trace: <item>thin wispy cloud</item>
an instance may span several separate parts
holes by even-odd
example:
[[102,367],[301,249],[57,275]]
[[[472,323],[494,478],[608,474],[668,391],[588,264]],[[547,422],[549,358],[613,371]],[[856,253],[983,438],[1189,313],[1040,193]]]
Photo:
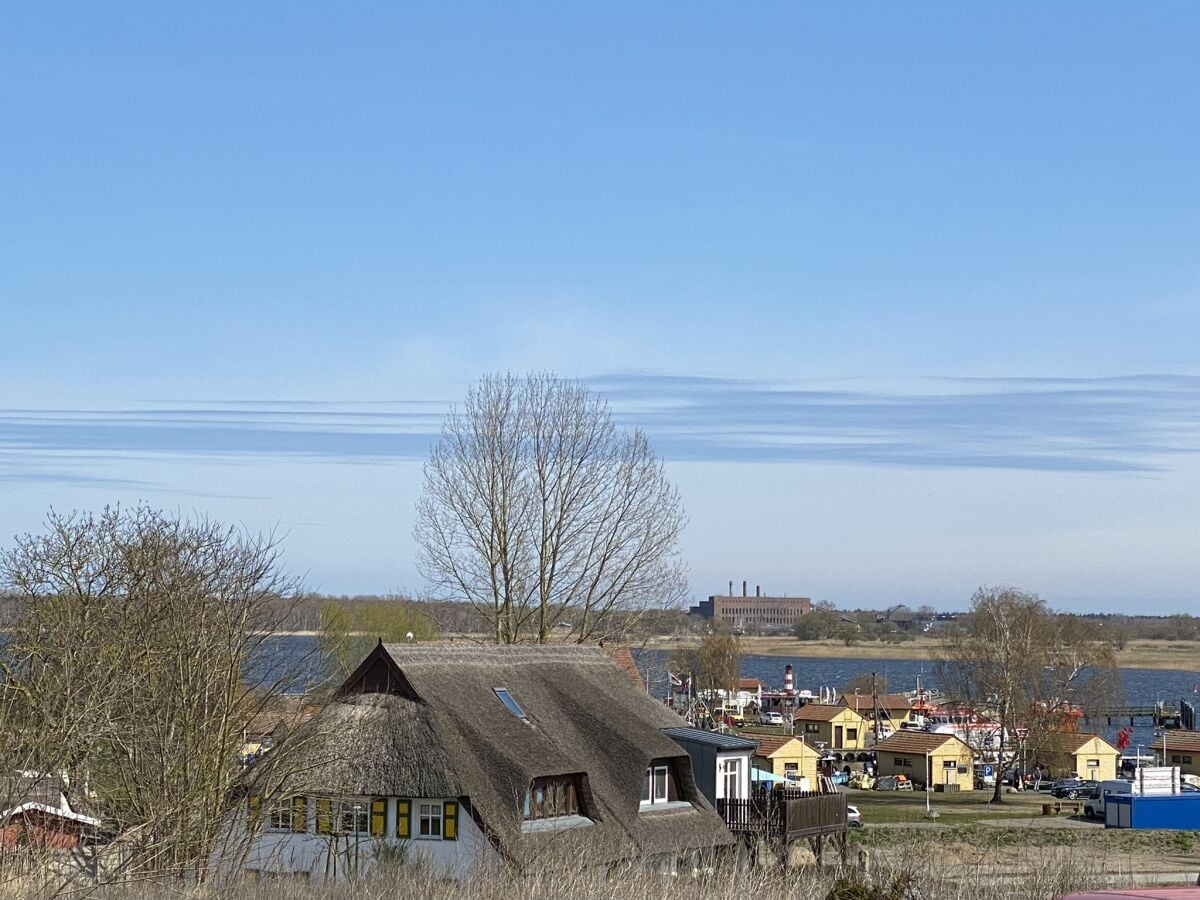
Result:
[[1006,378],[926,379],[904,392],[855,387],[854,382],[821,386],[745,380],[634,375],[599,377],[592,382],[619,407],[633,410],[628,419],[646,429],[667,457],[705,460],[791,462],[815,461],[931,467],[1027,469],[1054,471],[1114,471],[1145,472],[1163,469],[1170,455],[1194,452],[1200,433],[1200,377],[1154,375],[1087,379]]
[[[1195,452],[1200,443],[1200,378],[1168,375],[1097,378],[928,378],[902,390],[880,390],[852,381],[819,384],[644,374],[605,374],[587,380],[608,399],[622,424],[644,428],[661,454],[672,460],[723,462],[821,462],[916,467],[1146,473],[1169,468],[1171,456]],[[293,458],[347,462],[382,462],[425,458],[450,401],[423,400],[398,402],[344,403],[286,401],[144,404],[96,410],[0,409],[0,480],[84,480],[94,477],[75,467],[45,465],[68,454],[228,457]],[[27,463],[40,460],[36,472]]]

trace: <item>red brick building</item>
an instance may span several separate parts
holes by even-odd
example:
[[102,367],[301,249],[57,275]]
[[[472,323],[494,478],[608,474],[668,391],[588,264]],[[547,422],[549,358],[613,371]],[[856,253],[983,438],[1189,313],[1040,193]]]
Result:
[[770,631],[790,629],[796,620],[812,611],[812,599],[805,597],[790,597],[764,596],[757,587],[754,596],[748,596],[743,582],[743,596],[713,595],[690,610],[691,614],[721,622],[733,628]]

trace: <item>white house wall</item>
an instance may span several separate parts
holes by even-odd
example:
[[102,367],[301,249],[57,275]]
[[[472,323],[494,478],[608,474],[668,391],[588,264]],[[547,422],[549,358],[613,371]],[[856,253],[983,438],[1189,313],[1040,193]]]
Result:
[[[308,805],[308,831],[302,833],[260,825],[241,855],[232,846],[227,849],[225,859],[242,857],[242,868],[249,871],[279,875],[306,875],[313,879],[345,877],[355,872],[366,874],[377,864],[377,855],[382,853],[386,864],[393,860],[423,858],[446,877],[459,877],[484,863],[498,859],[493,848],[466,810],[460,805],[457,823],[458,840],[443,840],[415,837],[404,839],[396,837],[396,801],[389,799],[384,837],[375,837],[365,834],[337,836],[316,833],[315,806],[310,797]],[[412,830],[416,832],[418,804],[440,798],[412,798]],[[238,833],[245,842],[247,817],[243,811],[231,844],[237,843]]]

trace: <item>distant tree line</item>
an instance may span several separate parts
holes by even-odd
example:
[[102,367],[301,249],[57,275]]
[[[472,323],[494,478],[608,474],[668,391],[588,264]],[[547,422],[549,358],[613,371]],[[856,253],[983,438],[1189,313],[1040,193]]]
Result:
[[812,612],[796,620],[791,633],[800,641],[839,640],[849,646],[860,642],[875,641],[897,643],[912,640],[915,634],[903,628],[895,621],[879,620],[879,614],[874,611],[839,611],[827,602],[815,605]]
[[[481,635],[491,628],[490,620],[470,603],[423,598],[404,594],[375,594],[339,595],[309,592],[294,598],[279,597],[267,600],[282,632],[319,632],[323,626],[323,609],[333,602],[349,610],[392,604],[417,604],[419,612],[400,610],[396,615],[401,620],[414,613],[431,621],[440,635]],[[913,629],[901,610],[899,621],[895,611],[867,609],[839,610],[826,601],[815,605],[812,613],[795,621],[791,633],[800,640],[841,640],[850,644],[874,641],[897,643],[910,640],[922,630]],[[1200,641],[1200,617],[1186,614],[1159,616],[1115,614],[1079,614],[1080,619],[1100,625],[1115,648],[1121,649],[1134,640]],[[649,636],[670,636],[704,631],[708,624],[676,607],[639,611],[636,625],[627,632],[628,641],[635,644]],[[10,629],[19,621],[22,601],[18,594],[0,592],[0,629]],[[956,613],[955,625],[970,628],[971,612]],[[929,607],[916,607],[917,621],[925,621]],[[564,617],[569,621],[572,611],[569,606]]]

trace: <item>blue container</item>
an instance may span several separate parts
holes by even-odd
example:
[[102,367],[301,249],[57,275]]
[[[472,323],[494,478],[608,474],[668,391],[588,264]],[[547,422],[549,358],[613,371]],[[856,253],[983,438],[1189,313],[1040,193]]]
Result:
[[1188,792],[1180,794],[1161,796],[1130,796],[1122,795],[1110,796],[1106,799],[1105,820],[1106,827],[1119,827],[1141,829],[1200,830],[1200,793]]

